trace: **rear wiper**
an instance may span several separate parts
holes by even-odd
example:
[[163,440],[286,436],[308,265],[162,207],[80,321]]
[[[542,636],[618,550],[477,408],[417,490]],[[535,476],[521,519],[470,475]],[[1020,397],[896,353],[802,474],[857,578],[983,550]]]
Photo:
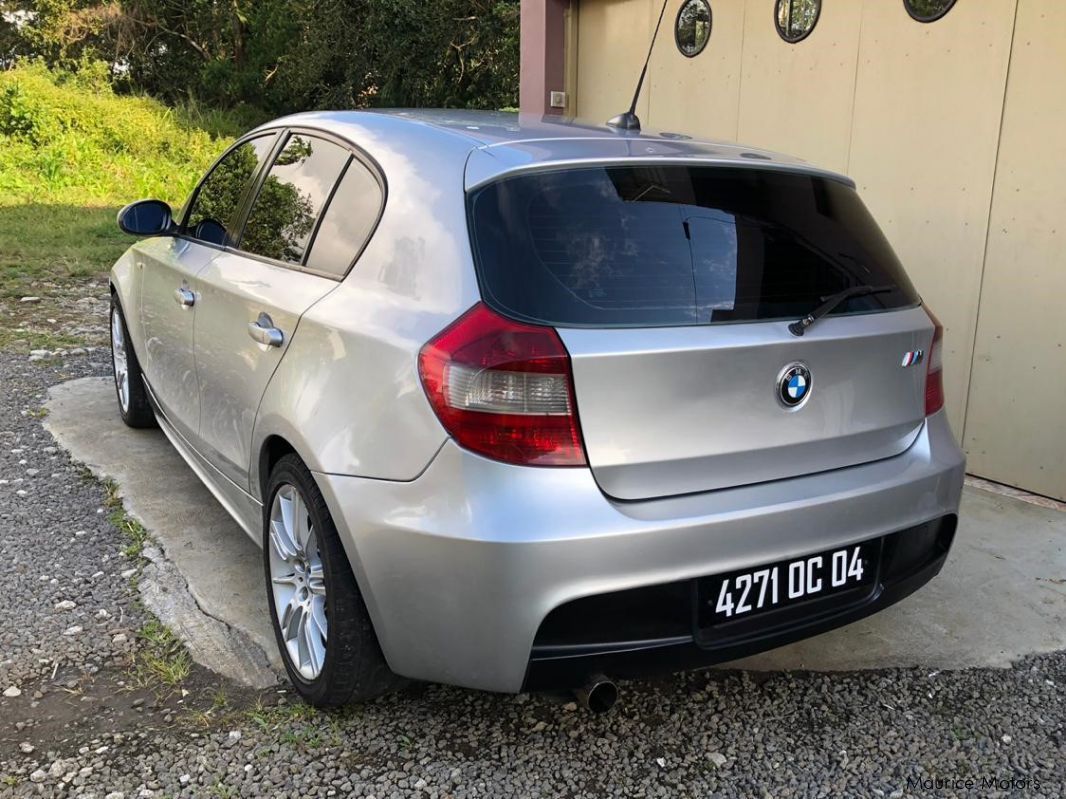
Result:
[[848,288],[827,297],[823,297],[820,305],[806,316],[788,325],[788,329],[794,336],[803,336],[807,329],[817,321],[848,300],[859,297],[888,292],[893,290],[895,286],[873,286],[864,284]]

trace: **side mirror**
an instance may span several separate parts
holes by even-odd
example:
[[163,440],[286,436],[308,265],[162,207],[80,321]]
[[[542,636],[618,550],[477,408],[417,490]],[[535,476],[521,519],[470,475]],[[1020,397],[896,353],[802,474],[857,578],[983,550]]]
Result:
[[119,211],[117,221],[119,228],[125,233],[137,236],[153,236],[166,235],[174,232],[174,227],[172,211],[169,205],[163,201],[150,199],[135,202],[126,206]]

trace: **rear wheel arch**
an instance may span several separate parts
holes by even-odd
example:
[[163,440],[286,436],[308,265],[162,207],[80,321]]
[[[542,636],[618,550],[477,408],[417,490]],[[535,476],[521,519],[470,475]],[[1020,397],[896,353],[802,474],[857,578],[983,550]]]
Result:
[[266,437],[260,447],[257,463],[259,496],[264,502],[268,499],[266,495],[271,472],[276,464],[284,457],[289,454],[294,454],[306,464],[306,461],[289,441],[281,435],[273,434]]
[[[372,698],[402,685],[404,681],[391,672],[381,650],[373,622],[369,615],[362,593],[334,521],[335,517],[313,473],[295,450],[284,450],[290,444],[280,436],[274,436],[269,446],[264,444],[261,451],[274,455],[285,451],[270,467],[270,473],[264,480],[263,548],[266,583],[271,619],[280,652],[293,685],[304,700],[318,707],[328,707]],[[301,673],[286,645],[277,597],[272,590],[274,582],[290,579],[283,575],[275,579],[272,569],[279,565],[273,537],[270,533],[272,507],[276,496],[286,485],[294,487],[310,513],[320,555],[326,601],[326,622],[329,626],[325,657],[321,672],[309,678]]]
[[[263,510],[263,519],[267,517],[271,500],[270,485],[272,473],[279,462],[292,454],[311,474],[311,478],[318,487],[335,526],[342,529],[345,524],[341,510],[332,494],[315,473],[317,468],[292,441],[293,436],[287,436],[282,433],[272,433],[265,436],[258,449],[258,456],[253,462],[259,473],[252,475],[251,485],[258,488]],[[379,617],[369,580],[356,547],[347,535],[340,535],[339,539],[353,572],[354,579],[366,603],[372,624],[376,628]]]
[[[271,500],[269,495],[271,476],[278,463],[287,456],[292,455],[311,473],[311,477],[322,491],[322,486],[315,475],[316,465],[306,457],[303,451],[282,433],[272,433],[265,436],[258,450],[258,456],[254,463],[257,471],[252,477],[252,485],[258,488],[259,498],[265,509]],[[333,507],[327,493],[323,492],[331,517],[336,521],[340,509]],[[354,552],[348,552],[350,562],[355,563]],[[347,551],[348,547],[342,538],[342,544]]]

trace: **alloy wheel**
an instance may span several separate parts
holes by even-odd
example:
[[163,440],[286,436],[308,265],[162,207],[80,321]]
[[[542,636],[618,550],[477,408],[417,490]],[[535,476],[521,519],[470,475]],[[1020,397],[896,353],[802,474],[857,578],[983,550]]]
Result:
[[319,544],[306,503],[295,485],[285,482],[275,493],[270,512],[269,547],[268,553],[272,595],[277,621],[291,663],[304,680],[313,681],[321,672],[325,662],[328,627],[326,612],[326,588]]

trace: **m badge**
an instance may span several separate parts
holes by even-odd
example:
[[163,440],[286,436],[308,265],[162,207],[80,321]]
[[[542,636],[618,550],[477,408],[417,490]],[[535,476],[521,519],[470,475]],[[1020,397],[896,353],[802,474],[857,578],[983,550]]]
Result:
[[903,357],[901,363],[901,367],[907,367],[919,364],[924,360],[924,352],[921,348],[916,350],[906,352]]

